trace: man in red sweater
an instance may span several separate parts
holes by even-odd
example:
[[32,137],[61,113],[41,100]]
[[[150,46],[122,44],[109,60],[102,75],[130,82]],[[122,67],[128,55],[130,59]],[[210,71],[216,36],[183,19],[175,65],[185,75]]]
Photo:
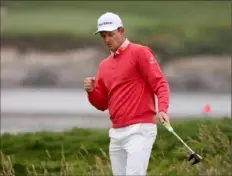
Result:
[[[153,52],[149,47],[130,42],[125,36],[123,24],[119,16],[108,12],[99,17],[98,22],[98,30],[95,34],[99,33],[105,44],[109,49],[111,53],[108,57],[101,62],[99,66],[97,76],[85,78],[84,83],[84,87],[87,93],[89,102],[96,108],[102,111],[109,110],[110,118],[112,122],[112,127],[109,132],[110,142],[109,152],[112,168],[113,175],[146,175],[150,156],[157,134],[157,129],[155,116],[157,115],[158,119],[161,123],[165,122],[169,123],[169,119],[167,114],[169,106],[169,87]],[[155,95],[157,95],[158,101],[158,112],[156,109]]]

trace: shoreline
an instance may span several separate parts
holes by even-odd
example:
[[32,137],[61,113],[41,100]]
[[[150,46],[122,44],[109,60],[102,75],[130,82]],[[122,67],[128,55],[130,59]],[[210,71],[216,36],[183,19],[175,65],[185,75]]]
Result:
[[[35,116],[24,116],[19,117],[13,116],[2,116],[1,114],[1,136],[5,133],[17,134],[18,133],[29,133],[45,131],[56,132],[60,132],[68,130],[71,130],[72,128],[91,129],[109,129],[111,126],[111,122],[108,116],[79,116],[65,117],[59,116],[61,117],[55,116],[57,117],[46,116],[38,117],[40,116],[35,117]],[[221,116],[215,117],[210,116],[206,117],[202,116],[188,117],[178,117],[170,116],[170,119],[171,123],[188,122],[194,120],[199,120],[199,122],[202,120],[227,119],[232,117]]]

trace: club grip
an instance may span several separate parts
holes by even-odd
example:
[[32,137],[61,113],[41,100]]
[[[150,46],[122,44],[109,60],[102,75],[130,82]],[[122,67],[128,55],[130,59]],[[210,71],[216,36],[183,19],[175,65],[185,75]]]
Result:
[[174,131],[170,124],[169,124],[165,122],[164,121],[163,125],[169,132],[173,132]]

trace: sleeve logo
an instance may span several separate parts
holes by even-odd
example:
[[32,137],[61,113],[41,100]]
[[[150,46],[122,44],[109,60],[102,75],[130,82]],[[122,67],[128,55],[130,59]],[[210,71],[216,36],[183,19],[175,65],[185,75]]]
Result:
[[152,64],[156,63],[156,60],[154,56],[151,56],[149,59],[149,63]]

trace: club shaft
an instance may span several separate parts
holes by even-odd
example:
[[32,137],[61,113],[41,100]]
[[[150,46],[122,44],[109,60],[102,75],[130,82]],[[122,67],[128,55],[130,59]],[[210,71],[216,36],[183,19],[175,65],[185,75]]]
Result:
[[173,130],[172,132],[184,145],[193,153],[195,152],[181,139]]

